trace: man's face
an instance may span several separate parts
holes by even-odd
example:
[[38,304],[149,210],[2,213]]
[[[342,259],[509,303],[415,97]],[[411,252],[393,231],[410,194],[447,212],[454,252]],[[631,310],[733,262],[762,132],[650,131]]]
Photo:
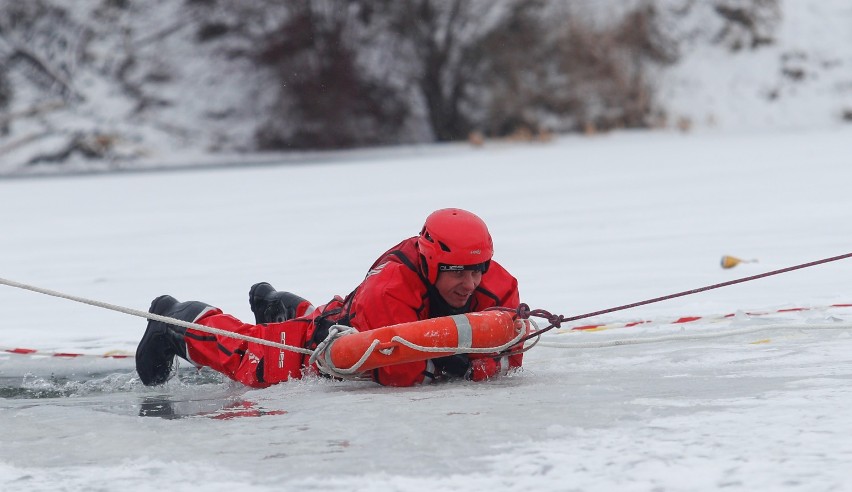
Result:
[[445,271],[439,273],[435,286],[441,296],[451,307],[456,308],[464,307],[470,297],[481,282],[482,278],[482,272],[475,270],[462,270],[460,271]]

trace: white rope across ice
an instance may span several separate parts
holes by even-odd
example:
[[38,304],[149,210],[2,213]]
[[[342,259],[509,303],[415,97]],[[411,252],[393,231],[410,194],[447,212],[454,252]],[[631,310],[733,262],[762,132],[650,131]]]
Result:
[[184,327],[211,334],[219,335],[295,352],[303,354],[312,354],[311,350],[275,342],[202,325],[156,314],[72,295],[21,283],[6,279],[0,277],[0,284],[31,291],[55,297],[69,300],[130,315],[163,322],[173,325]]
[[[48,295],[147,319],[159,321],[178,326],[189,328],[206,333],[237,339],[312,356],[311,363],[316,361],[321,369],[327,367],[337,375],[342,376],[355,374],[363,363],[373,352],[379,342],[375,341],[365,353],[360,362],[348,370],[338,369],[331,362],[329,357],[325,365],[320,365],[318,358],[313,350],[284,344],[202,325],[156,314],[81,297],[0,278],[0,284]],[[486,353],[499,352],[517,343],[524,334],[523,332],[511,341],[498,347],[486,348],[432,347],[422,347],[400,337],[394,337],[392,341],[405,345],[414,350],[434,352],[469,353]],[[335,325],[334,337],[330,335],[321,346],[323,352],[333,339],[348,334],[358,332],[354,328]],[[33,353],[33,351],[17,349],[9,349],[5,352],[26,355]],[[70,356],[73,354],[52,354],[56,356]]]
[[[329,345],[334,339],[357,331],[350,327],[335,325],[330,335],[315,351],[308,349],[275,342],[134,309],[72,295],[0,278],[0,284],[77,302],[126,314],[188,328],[207,333],[237,339],[312,356],[310,362],[315,362],[322,371],[334,376],[343,378],[352,377],[358,374],[360,367],[374,351],[379,342],[377,339],[365,352],[362,358],[350,368],[335,368],[327,354]],[[570,349],[604,348],[617,346],[656,343],[678,340],[696,340],[726,337],[754,333],[762,331],[786,329],[808,330],[821,329],[852,329],[852,322],[841,322],[832,324],[774,324],[742,328],[733,330],[656,336],[625,338],[595,342],[583,342],[571,343],[542,340],[537,343],[544,347]],[[496,353],[515,345],[526,334],[522,331],[518,336],[498,347],[480,348],[438,347],[423,347],[398,336],[390,340],[415,350],[434,352],[463,353]],[[34,354],[35,351],[20,349],[4,349],[8,353],[27,355]],[[84,355],[82,354],[58,354],[48,355],[67,357]],[[113,357],[126,357],[127,354],[113,355]],[[110,357],[106,355],[98,357]]]

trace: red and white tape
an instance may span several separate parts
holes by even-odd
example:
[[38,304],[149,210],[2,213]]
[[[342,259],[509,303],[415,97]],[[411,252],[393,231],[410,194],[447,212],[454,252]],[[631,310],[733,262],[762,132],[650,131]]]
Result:
[[104,354],[89,354],[65,352],[56,352],[40,351],[35,349],[23,348],[14,348],[0,347],[0,353],[7,353],[16,355],[31,356],[37,356],[61,358],[69,359],[84,358],[113,359],[122,359],[135,357],[135,355],[121,351],[110,351]]
[[[682,324],[700,321],[719,321],[736,317],[738,313],[732,313],[723,315],[695,316],[684,316],[667,320],[645,320],[626,322],[620,322],[600,324],[592,324],[558,329],[555,333],[566,333],[574,331],[597,331],[614,328],[627,328],[647,324]],[[755,317],[796,312],[815,311],[833,308],[851,308],[852,304],[839,303],[826,306],[785,308],[772,311],[739,313],[743,315]]]
[[[695,316],[684,316],[667,320],[646,320],[600,324],[592,324],[558,329],[555,333],[567,333],[575,331],[598,331],[615,328],[627,328],[640,325],[655,324],[684,324],[699,321],[719,321],[734,318],[738,313],[732,313],[723,315]],[[57,352],[43,351],[27,348],[16,348],[0,347],[0,354],[5,353],[14,355],[58,358],[63,359],[95,358],[100,359],[121,359],[134,358],[135,354],[117,350],[109,351],[103,354],[90,354],[66,352]],[[826,306],[785,308],[772,311],[754,312],[746,312],[741,314],[755,317],[796,312],[815,311],[840,308],[852,308],[852,303],[839,303]]]

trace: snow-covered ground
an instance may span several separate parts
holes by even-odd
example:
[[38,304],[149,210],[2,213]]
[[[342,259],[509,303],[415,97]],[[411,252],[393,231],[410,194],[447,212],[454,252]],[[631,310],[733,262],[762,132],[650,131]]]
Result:
[[[486,383],[458,382],[399,390],[362,382],[294,381],[263,390],[249,390],[185,367],[180,378],[160,388],[144,388],[134,376],[131,359],[49,358],[54,351],[91,354],[133,352],[146,324],[140,318],[0,285],[0,347],[34,348],[46,356],[0,355],[0,487],[4,490],[501,490],[850,490],[852,457],[851,308],[831,305],[852,303],[852,258],[577,322],[570,325],[606,324],[598,331],[554,330],[527,353],[522,372]],[[496,258],[520,279],[522,299],[532,307],[571,316],[851,252],[852,128],[838,127],[811,131],[730,133],[621,133],[590,138],[564,137],[549,144],[450,145],[312,157],[312,164],[133,173],[0,180],[0,277],[143,311],[161,293],[212,303],[248,320],[247,288],[262,279],[321,303],[356,286],[377,254],[401,238],[416,234],[429,211],[453,205],[474,211],[488,222],[496,243]],[[723,254],[757,260],[725,271],[718,264]],[[701,316],[697,322],[674,324],[682,316]],[[653,321],[628,328],[624,322]]]
[[[9,43],[27,45],[27,49],[56,67],[69,68],[69,85],[82,97],[77,102],[57,101],[58,95],[39,87],[19,65],[11,64],[7,75],[15,97],[0,115],[0,126],[10,116],[7,132],[0,130],[0,175],[150,167],[231,157],[221,155],[255,148],[253,136],[276,97],[279,81],[244,58],[222,55],[247,49],[238,38],[221,44],[197,42],[199,5],[180,1],[122,2],[123,7],[105,8],[102,0],[79,0],[75,2],[57,2],[68,14],[60,19],[39,19],[31,37],[13,31],[0,40],[0,58],[10,53]],[[852,4],[847,0],[779,0],[776,14],[770,2],[667,0],[575,0],[563,6],[588,25],[609,24],[634,7],[653,4],[660,15],[662,33],[679,56],[675,65],[647,69],[657,102],[666,115],[666,128],[688,127],[693,130],[754,131],[825,129],[852,122]],[[61,163],[26,164],[39,156],[58,154],[80,135],[105,138],[108,159],[89,160],[76,153]],[[773,40],[752,50],[750,32],[737,22],[726,22],[717,11],[717,6],[744,7],[758,3],[755,32]],[[146,94],[145,111],[139,111],[140,101],[127,92]],[[239,25],[241,20],[214,17],[225,24]],[[119,67],[126,65],[125,83],[118,81]],[[85,58],[79,61],[77,48],[85,46]],[[736,42],[744,46],[737,51],[730,49]]]
[[729,31],[728,42],[717,44],[710,41],[725,32],[721,17],[711,14],[717,4],[735,5],[739,2],[695,2],[691,15],[672,23],[670,28],[675,38],[681,40],[681,59],[661,75],[659,97],[674,122],[685,118],[696,128],[717,128],[725,131],[828,128],[852,117],[852,30],[849,26],[852,15],[852,4],[844,0],[815,1],[811,0],[780,0],[777,23],[771,33],[773,43],[754,49],[744,48],[735,52],[726,48],[734,39],[743,41],[747,47],[750,38],[743,30],[733,29]]

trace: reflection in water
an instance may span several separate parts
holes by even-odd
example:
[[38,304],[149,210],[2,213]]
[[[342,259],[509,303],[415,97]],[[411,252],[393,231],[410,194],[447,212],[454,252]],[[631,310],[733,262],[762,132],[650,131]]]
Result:
[[143,386],[134,372],[98,374],[90,373],[40,376],[29,374],[18,377],[10,377],[0,374],[0,408],[24,408],[32,406],[87,407],[111,413],[170,419],[201,417],[226,420],[236,418],[286,414],[284,410],[269,410],[262,408],[257,402],[245,400],[244,395],[249,388],[222,378],[218,373],[192,370],[175,378],[160,390],[168,393],[151,394],[151,389]]
[[166,396],[158,396],[156,397],[146,397],[141,403],[139,416],[146,417],[158,417],[166,419],[176,419],[192,417],[206,417],[215,419],[226,420],[243,417],[257,417],[269,415],[282,415],[288,412],[281,410],[266,410],[258,406],[256,402],[238,399],[178,400],[173,400]]

